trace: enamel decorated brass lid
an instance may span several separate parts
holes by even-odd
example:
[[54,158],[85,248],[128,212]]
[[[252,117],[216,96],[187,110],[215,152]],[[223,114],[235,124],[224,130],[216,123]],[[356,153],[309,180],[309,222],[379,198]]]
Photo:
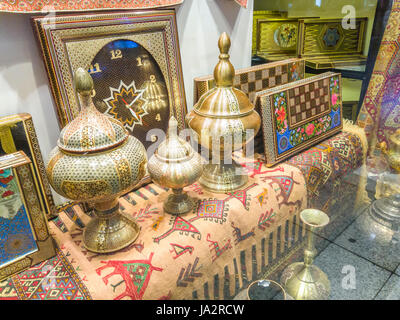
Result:
[[128,139],[129,135],[126,129],[122,126],[120,122],[109,116],[103,114],[97,110],[92,101],[91,96],[93,88],[93,81],[91,77],[86,77],[84,70],[80,68],[76,71],[76,75],[74,79],[76,90],[78,91],[82,106],[84,100],[89,107],[83,109],[77,117],[65,127],[62,130],[57,144],[59,148],[65,151],[79,153],[96,152],[114,148]]
[[233,83],[235,74],[235,70],[229,59],[231,57],[228,53],[231,44],[230,39],[226,32],[224,32],[219,39],[218,43],[219,51],[220,49],[219,61],[214,70],[214,76],[216,87],[203,94],[193,108],[195,113],[205,116],[241,116],[249,113],[254,110],[254,106],[250,101],[247,95],[242,91],[233,87]]

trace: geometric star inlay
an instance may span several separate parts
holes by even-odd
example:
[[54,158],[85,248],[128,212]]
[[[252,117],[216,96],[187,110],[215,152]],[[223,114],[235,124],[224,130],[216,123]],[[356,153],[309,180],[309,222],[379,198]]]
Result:
[[143,125],[143,117],[148,114],[147,109],[147,100],[142,97],[145,90],[136,89],[135,80],[128,86],[121,80],[119,87],[117,89],[110,87],[111,96],[103,101],[107,104],[107,108],[106,113],[117,119],[122,122],[123,125],[133,131],[135,125]]

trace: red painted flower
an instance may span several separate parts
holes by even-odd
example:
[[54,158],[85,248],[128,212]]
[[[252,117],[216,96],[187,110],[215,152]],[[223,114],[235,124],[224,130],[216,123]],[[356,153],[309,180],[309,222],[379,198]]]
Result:
[[286,112],[283,106],[281,106],[280,109],[277,110],[277,116],[278,114],[277,120],[280,122],[284,122],[286,116]]
[[14,194],[14,192],[9,190],[7,191],[2,194],[2,198],[5,198]]
[[337,97],[336,93],[333,93],[331,98],[333,107],[335,105],[336,105],[338,99],[338,95]]
[[311,123],[307,126],[306,130],[306,134],[310,136],[314,131],[315,127],[313,123]]

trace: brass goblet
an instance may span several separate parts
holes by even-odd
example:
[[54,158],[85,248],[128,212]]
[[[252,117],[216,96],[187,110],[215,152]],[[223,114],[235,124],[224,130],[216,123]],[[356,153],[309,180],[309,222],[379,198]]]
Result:
[[330,282],[326,274],[316,266],[312,264],[316,253],[314,232],[319,229],[325,226],[329,223],[329,217],[322,211],[315,209],[305,209],[300,213],[300,217],[307,229],[307,240],[306,247],[304,251],[304,262],[297,262],[290,265],[283,271],[281,278],[281,282],[287,293],[290,297],[296,300],[327,300],[330,294]]

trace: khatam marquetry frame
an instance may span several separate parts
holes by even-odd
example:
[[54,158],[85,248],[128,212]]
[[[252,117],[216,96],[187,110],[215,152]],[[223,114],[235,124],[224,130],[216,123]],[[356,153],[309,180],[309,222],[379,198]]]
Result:
[[[112,37],[116,39],[128,39],[132,38],[146,49],[156,60],[166,81],[170,110],[170,115],[174,115],[178,122],[179,130],[185,129],[185,117],[187,110],[180,54],[175,10],[150,10],[103,13],[94,13],[61,15],[51,18],[44,16],[32,17],[32,24],[40,46],[48,76],[51,90],[60,127],[62,128],[76,117],[80,110],[79,102],[73,86],[73,72],[80,67],[86,66],[89,70],[90,64],[100,48],[81,49],[78,43],[95,39],[100,41],[95,43],[95,47],[101,42],[104,46]],[[148,174],[136,187],[143,185],[151,181]],[[76,46],[74,53],[68,52],[67,46]]]
[[[164,76],[167,81],[169,100],[180,127],[184,128],[184,117],[186,113],[186,103],[175,14],[175,10],[150,10],[148,11],[133,11],[106,13],[98,13],[67,15],[62,15],[51,18],[44,16],[32,18],[33,26],[39,41],[48,75],[60,126],[63,127],[72,120],[80,112],[79,103],[73,87],[73,72],[84,64],[88,67],[98,51],[92,52],[90,57],[80,52],[76,58],[77,62],[73,61],[66,50],[66,42],[70,43],[73,40],[85,40],[110,37],[112,35],[125,36],[135,34],[141,35],[161,31],[165,42],[161,44],[140,44],[153,55],[160,66]],[[160,46],[165,50],[161,53],[156,53]],[[163,56],[164,62],[160,57]]]
[[12,168],[16,178],[18,186],[25,209],[28,216],[37,247],[35,252],[19,257],[10,262],[0,266],[0,281],[52,257],[56,254],[55,243],[49,232],[47,220],[39,193],[39,186],[36,178],[33,172],[34,169],[31,161],[22,150],[17,152],[0,157],[0,169]]
[[[327,72],[322,74],[311,77],[263,91],[257,92],[256,97],[256,106],[260,113],[262,122],[261,126],[263,136],[264,150],[266,166],[271,167],[284,160],[339,132],[343,129],[342,88],[342,81],[340,73]],[[273,102],[271,101],[274,95],[283,92],[287,92],[291,89],[322,80],[328,78],[328,79],[337,76],[339,80],[340,100],[339,106],[340,110],[340,125],[320,135],[312,137],[312,138],[280,154],[278,152],[278,144],[276,134],[277,131],[275,117]],[[312,121],[328,113],[324,112],[307,119],[307,122]],[[302,125],[306,121],[301,121],[295,125],[293,129]],[[330,93],[328,91],[330,107],[331,109],[331,98]]]
[[45,166],[41,152],[36,132],[31,115],[27,113],[22,113],[0,118],[0,142],[5,154],[13,153],[19,150],[25,151],[25,153],[30,159],[34,168],[34,173],[40,187],[39,192],[43,202],[45,212],[48,218],[55,216],[57,212],[52,193],[47,177]]

